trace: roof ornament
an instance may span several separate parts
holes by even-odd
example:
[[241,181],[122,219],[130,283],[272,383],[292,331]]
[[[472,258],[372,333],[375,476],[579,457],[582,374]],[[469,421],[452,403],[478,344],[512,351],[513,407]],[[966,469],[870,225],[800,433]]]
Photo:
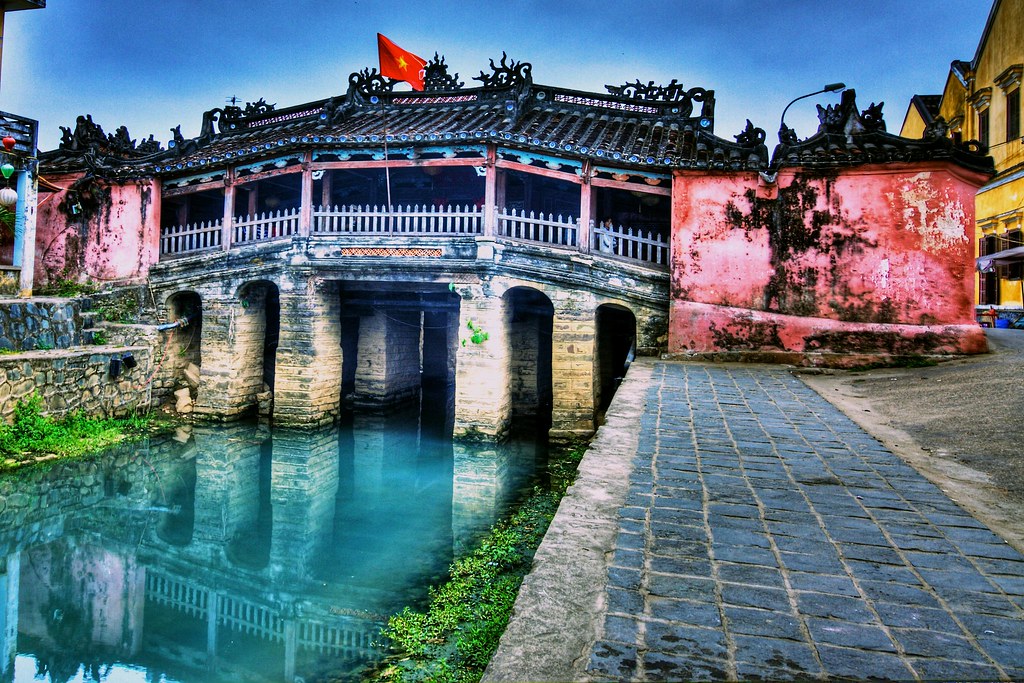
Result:
[[654,81],[650,81],[646,84],[642,84],[639,80],[619,86],[605,85],[606,90],[611,94],[628,99],[649,102],[678,103],[681,105],[677,113],[684,117],[691,117],[693,110],[693,101],[702,103],[701,117],[708,118],[713,118],[714,108],[714,91],[696,87],[687,90],[674,78],[668,85],[655,85]]
[[856,94],[854,89],[846,89],[842,94],[842,98],[839,104],[825,107],[817,105],[819,124],[818,133],[852,135],[880,131],[884,132],[886,128],[882,113],[883,102],[873,103],[862,112],[858,112],[856,102]]
[[880,102],[876,105],[873,101],[867,109],[863,110],[860,114],[861,121],[865,129],[869,131],[875,131],[877,130],[886,131],[886,125],[883,118],[882,111],[885,102]]
[[277,104],[267,104],[264,98],[260,98],[257,102],[247,102],[244,110],[242,114],[244,118],[251,118],[261,116],[275,110]]
[[349,94],[354,93],[366,98],[393,92],[396,84],[400,81],[382,76],[376,68],[364,68],[363,70],[351,74],[349,78]]
[[941,115],[934,118],[931,122],[927,123],[923,132],[922,138],[928,140],[938,140],[949,139],[950,126]]
[[97,148],[105,145],[107,138],[103,131],[101,126],[93,122],[91,114],[77,116],[75,129],[73,133],[70,128],[61,126],[62,138],[59,149],[74,151],[82,151],[93,148]]
[[424,91],[446,91],[459,90],[464,86],[464,82],[458,80],[459,74],[449,75],[448,68],[444,56],[440,56],[435,52],[433,59],[428,62],[424,68]]
[[102,154],[104,156],[113,156],[123,159],[137,158],[162,151],[159,143],[150,134],[149,139],[138,143],[132,138],[126,126],[119,126],[114,134],[105,134],[101,126],[93,121],[91,115],[81,115],[77,117],[74,131],[67,127],[61,126],[62,136],[58,149],[70,152]]
[[506,52],[503,51],[499,66],[492,59],[488,60],[493,73],[485,74],[482,70],[479,76],[473,77],[473,79],[481,82],[484,88],[501,88],[521,86],[528,86],[532,84],[532,64],[525,62],[520,62],[513,60],[509,63]]
[[751,121],[747,118],[746,126],[742,132],[734,136],[738,145],[746,148],[753,147],[760,145],[764,145],[766,138],[766,133],[763,129],[753,126]]

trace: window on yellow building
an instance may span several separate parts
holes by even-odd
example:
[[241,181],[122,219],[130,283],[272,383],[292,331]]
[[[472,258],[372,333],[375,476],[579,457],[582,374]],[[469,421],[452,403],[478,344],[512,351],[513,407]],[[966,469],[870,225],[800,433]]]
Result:
[[1006,140],[1009,142],[1021,136],[1020,129],[1021,108],[1020,97],[1020,87],[1006,94]]
[[978,142],[987,147],[989,143],[989,110],[985,108],[985,110],[978,112]]

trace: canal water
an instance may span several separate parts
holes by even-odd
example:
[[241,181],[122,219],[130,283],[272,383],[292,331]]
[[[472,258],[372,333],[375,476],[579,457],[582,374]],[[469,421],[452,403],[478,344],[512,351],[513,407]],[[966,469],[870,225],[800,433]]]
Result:
[[413,410],[386,415],[355,415],[336,427],[310,432],[279,431],[256,423],[195,427],[114,449],[94,459],[34,469],[0,479],[0,681],[105,681],[111,683],[280,682],[342,680],[382,654],[378,635],[388,616],[406,605],[425,604],[428,587],[442,581],[451,562],[474,543],[538,479],[546,464],[546,447],[532,429],[499,446],[452,443],[450,419]]

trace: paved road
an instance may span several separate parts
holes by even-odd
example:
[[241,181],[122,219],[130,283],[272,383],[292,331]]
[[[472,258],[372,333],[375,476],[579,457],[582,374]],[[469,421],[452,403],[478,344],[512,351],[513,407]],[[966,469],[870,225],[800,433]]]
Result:
[[599,434],[581,467],[581,478],[563,504],[522,592],[513,618],[485,680],[699,680],[845,678],[998,680],[1024,679],[1024,557],[783,368],[658,362],[635,365],[609,412],[607,435]]

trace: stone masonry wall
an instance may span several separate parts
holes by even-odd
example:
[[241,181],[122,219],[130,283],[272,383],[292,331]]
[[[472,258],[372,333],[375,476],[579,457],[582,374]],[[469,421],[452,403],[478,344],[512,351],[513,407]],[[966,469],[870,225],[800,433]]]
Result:
[[[144,380],[151,374],[150,349],[144,346],[122,347],[98,346],[84,350],[55,350],[23,353],[15,357],[0,357],[0,419],[11,423],[17,401],[26,399],[35,393],[43,398],[43,410],[52,417],[60,418],[79,410],[96,417],[124,417],[136,411],[148,410],[150,403],[150,384]],[[132,352],[138,366],[130,370],[123,367],[118,378],[112,379],[109,372],[111,357],[122,357],[125,352]]]
[[82,343],[81,333],[82,323],[80,301],[72,299],[56,299],[37,298],[30,300],[20,299],[0,300],[0,349],[11,351],[30,351],[39,348],[67,348]]
[[538,391],[538,340],[540,317],[530,317],[523,321],[510,325],[510,345],[516,351],[510,362],[510,376],[513,414],[517,416],[522,415],[532,415],[536,413],[540,402]]
[[105,333],[111,345],[130,347],[147,347],[153,351],[153,366],[147,377],[150,387],[151,404],[155,407],[172,398],[173,391],[182,385],[182,360],[190,360],[178,352],[180,345],[176,339],[183,335],[181,330],[173,330],[161,332],[151,325],[102,323],[100,327]]

